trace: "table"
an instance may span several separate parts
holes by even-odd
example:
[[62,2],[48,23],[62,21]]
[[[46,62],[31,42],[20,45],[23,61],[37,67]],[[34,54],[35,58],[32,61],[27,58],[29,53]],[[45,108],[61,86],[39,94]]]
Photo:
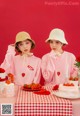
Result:
[[[32,92],[28,92],[21,90],[21,87],[19,87],[18,95],[15,105],[15,116],[72,116],[72,104],[70,100],[62,99],[50,94],[51,95],[37,95]],[[52,91],[52,86],[46,86],[45,88],[50,91]]]
[[[28,92],[22,91],[20,86],[16,86],[16,95],[14,97],[8,98],[0,98],[0,103],[12,103],[14,106],[14,114],[11,116],[26,116],[26,113],[30,114],[28,116],[34,116],[32,115],[31,114],[33,113],[38,115],[35,115],[35,116],[39,115],[37,116],[40,116],[41,113],[41,116],[45,114],[45,116],[72,116],[71,112],[72,113],[73,111],[73,116],[80,116],[80,99],[71,100],[67,100],[65,99],[59,98],[53,95],[38,95],[31,93],[33,92]],[[50,86],[46,86],[45,88],[51,91],[51,90]],[[56,107],[58,112],[59,111],[58,113],[60,114],[58,115],[56,115]],[[64,113],[62,112],[66,111],[66,115],[64,115]],[[65,107],[67,108],[63,108],[63,105],[67,106]],[[64,104],[67,104],[68,102],[68,106]],[[38,110],[40,113],[38,114]],[[55,115],[52,114],[54,113]],[[36,110],[37,108],[37,112]],[[59,110],[60,109],[60,112]],[[70,114],[67,114],[68,113]],[[47,115],[48,114],[50,115]]]

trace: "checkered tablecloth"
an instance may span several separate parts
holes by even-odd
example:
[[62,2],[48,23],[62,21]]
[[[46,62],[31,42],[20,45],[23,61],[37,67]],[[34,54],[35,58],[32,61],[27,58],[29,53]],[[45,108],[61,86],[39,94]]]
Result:
[[[39,95],[32,93],[34,92],[29,92],[21,90],[21,87],[19,87],[18,90],[18,94],[17,99],[15,105],[15,116],[72,116],[72,104],[70,100],[66,100],[66,99],[59,98],[51,94],[49,95]],[[46,89],[50,91],[52,91],[52,86],[46,86]]]

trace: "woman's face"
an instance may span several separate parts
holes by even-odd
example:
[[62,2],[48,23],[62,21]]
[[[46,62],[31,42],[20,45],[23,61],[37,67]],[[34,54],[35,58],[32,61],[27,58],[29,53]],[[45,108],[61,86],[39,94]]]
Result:
[[20,42],[18,45],[19,50],[24,54],[29,53],[31,49],[32,43],[32,42],[28,40],[23,40],[25,41]]
[[51,40],[49,41],[50,45],[50,48],[56,52],[60,52],[62,49],[63,44],[59,41],[57,40]]

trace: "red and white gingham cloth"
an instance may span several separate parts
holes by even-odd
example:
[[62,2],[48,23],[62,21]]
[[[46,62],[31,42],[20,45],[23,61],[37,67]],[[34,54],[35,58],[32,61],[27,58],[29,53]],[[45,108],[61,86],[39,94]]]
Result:
[[[29,92],[21,90],[21,87],[19,87],[18,91],[18,95],[17,100],[15,104],[15,116],[72,116],[72,104],[70,100],[66,100],[66,99],[59,98],[51,94],[49,95],[38,95],[31,92]],[[52,91],[52,86],[46,86],[46,89],[50,91]]]

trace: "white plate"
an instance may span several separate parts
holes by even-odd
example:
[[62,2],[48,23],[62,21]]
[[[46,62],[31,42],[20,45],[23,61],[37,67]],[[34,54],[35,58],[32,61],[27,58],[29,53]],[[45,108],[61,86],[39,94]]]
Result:
[[60,97],[70,99],[76,99],[80,98],[80,93],[68,93],[60,91],[56,90],[58,91],[53,91],[52,94],[57,95],[55,96]]

